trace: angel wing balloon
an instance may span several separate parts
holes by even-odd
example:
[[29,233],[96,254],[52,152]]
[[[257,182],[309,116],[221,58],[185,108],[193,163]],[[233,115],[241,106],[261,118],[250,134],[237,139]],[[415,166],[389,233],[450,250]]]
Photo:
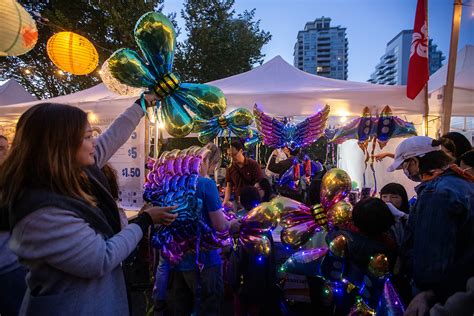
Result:
[[148,12],[139,19],[134,30],[134,36],[137,44],[143,53],[144,59],[136,52],[127,48],[116,50],[108,60],[110,72],[120,82],[130,87],[143,88],[155,93],[160,100],[161,112],[162,119],[169,134],[178,137],[184,137],[193,130],[193,118],[186,108],[193,112],[199,117],[205,119],[210,119],[225,112],[226,104],[224,94],[219,88],[204,84],[182,83],[177,73],[172,70],[176,41],[176,34],[173,26],[166,16],[157,12]]
[[286,119],[281,121],[266,114],[260,110],[258,105],[255,103],[254,110],[254,114],[257,128],[263,137],[263,143],[268,146],[276,148],[288,147],[292,149],[309,145],[323,135],[330,107],[327,105],[315,114],[307,118],[300,123],[296,124]]

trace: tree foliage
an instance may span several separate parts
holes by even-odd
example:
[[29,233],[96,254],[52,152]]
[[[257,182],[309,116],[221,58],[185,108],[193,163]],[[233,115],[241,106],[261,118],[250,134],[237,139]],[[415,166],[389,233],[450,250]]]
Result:
[[254,21],[255,9],[236,15],[233,9],[234,0],[186,0],[181,15],[185,21],[185,27],[188,37],[183,43],[179,43],[175,63],[175,68],[180,73],[183,80],[194,82],[207,82],[247,71],[257,64],[261,64],[265,55],[261,52],[262,47],[271,40],[271,34],[260,29],[260,20]]
[[38,42],[34,49],[28,53],[21,56],[0,58],[0,81],[13,78],[26,88],[30,93],[41,99],[67,94],[88,88],[100,82],[99,76],[97,71],[85,76],[79,76],[68,74],[60,75],[57,68],[50,60],[47,54],[46,47],[47,40],[55,33],[63,30],[72,31],[88,38],[95,46],[99,55],[99,67],[116,49],[124,47],[137,48],[133,36],[133,29],[136,22],[141,15],[149,11],[162,9],[162,0],[155,0],[151,1],[137,0],[50,0],[47,4],[29,1],[19,1],[30,13],[37,12],[50,22],[45,24],[37,23],[39,35]]

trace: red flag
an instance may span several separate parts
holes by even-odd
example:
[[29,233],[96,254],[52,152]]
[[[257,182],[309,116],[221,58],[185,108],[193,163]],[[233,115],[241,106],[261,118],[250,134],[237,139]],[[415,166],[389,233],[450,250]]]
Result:
[[423,88],[429,79],[428,42],[428,30],[426,8],[426,0],[418,0],[415,20],[412,38],[410,57],[408,70],[407,91],[407,97],[411,99],[415,98]]

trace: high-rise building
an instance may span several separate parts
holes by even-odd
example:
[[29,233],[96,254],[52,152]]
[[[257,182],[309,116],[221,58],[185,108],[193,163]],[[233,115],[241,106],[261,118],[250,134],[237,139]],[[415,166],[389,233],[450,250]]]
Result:
[[306,72],[330,78],[347,80],[348,72],[348,41],[346,35],[346,29],[340,26],[334,27],[330,26],[331,19],[327,17],[317,18],[314,22],[306,23],[304,30],[298,32],[297,41],[294,47],[294,66]]
[[[387,44],[385,54],[380,59],[379,63],[376,65],[375,70],[371,75],[368,82],[381,84],[396,85],[406,85],[407,81],[408,71],[412,38],[412,30],[403,30],[391,40]],[[430,75],[440,68],[442,67],[442,62],[445,58],[441,51],[437,50],[437,45],[432,43],[432,38],[429,41],[429,61]]]

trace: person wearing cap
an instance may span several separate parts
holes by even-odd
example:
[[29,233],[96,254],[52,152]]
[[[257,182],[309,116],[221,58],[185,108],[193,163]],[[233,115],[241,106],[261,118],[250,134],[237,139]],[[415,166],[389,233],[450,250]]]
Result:
[[421,136],[415,136],[405,140],[397,147],[392,165],[386,170],[390,172],[401,169],[409,179],[421,183],[415,188],[418,198],[410,213],[402,254],[405,259],[405,263],[412,276],[416,296],[409,305],[405,315],[424,315],[434,303],[438,302],[442,303],[455,292],[463,289],[468,278],[472,276],[474,264],[472,255],[474,248],[472,241],[474,237],[474,183],[465,176],[463,170],[453,164],[452,158],[443,151],[432,138]]

